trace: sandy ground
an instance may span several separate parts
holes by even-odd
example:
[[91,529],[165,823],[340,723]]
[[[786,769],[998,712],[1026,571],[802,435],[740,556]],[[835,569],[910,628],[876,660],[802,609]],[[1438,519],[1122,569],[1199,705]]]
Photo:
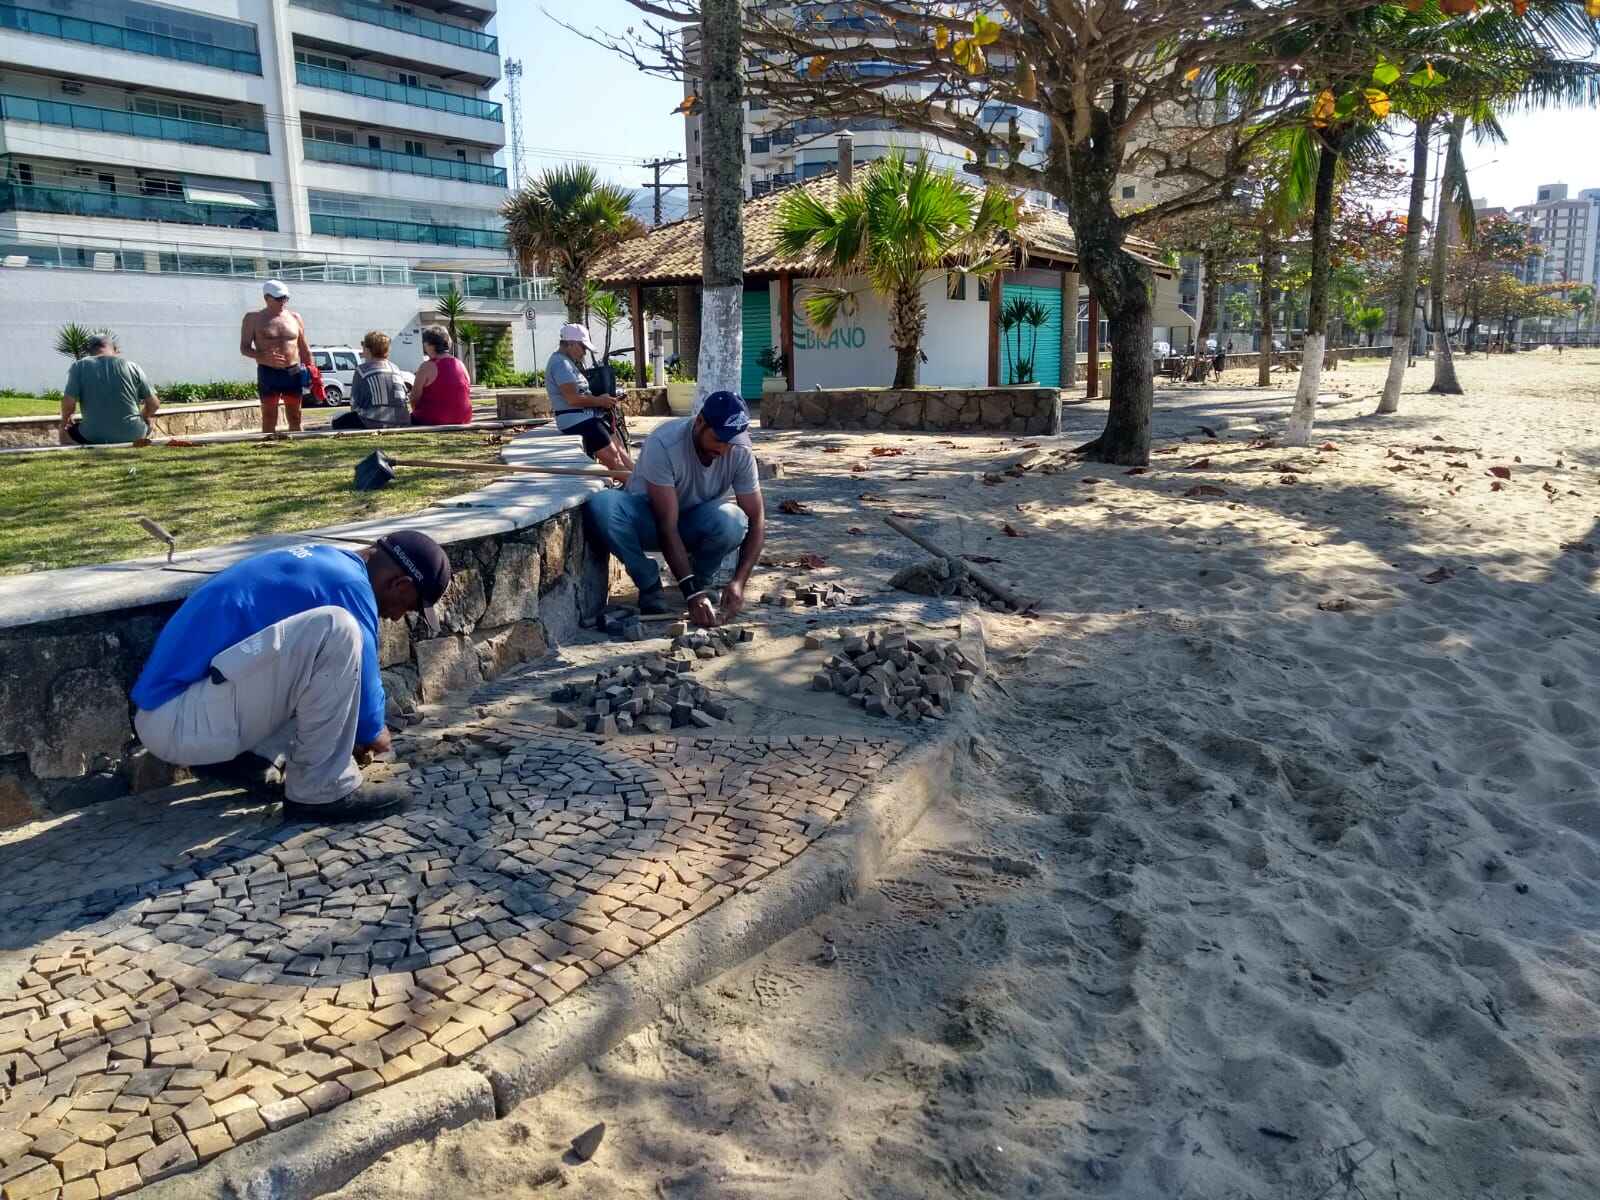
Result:
[[[1428,365],[1413,370],[1397,417],[1371,417],[1382,363],[1340,369],[1312,452],[1251,446],[1288,412],[1283,392],[1168,393],[1158,404],[1156,465],[1143,476],[1088,465],[985,484],[1023,452],[1015,440],[861,435],[763,435],[763,453],[790,466],[768,497],[803,499],[817,515],[778,519],[769,555],[826,554],[820,574],[877,588],[914,553],[878,523],[888,510],[939,518],[928,529],[1047,599],[1042,618],[985,617],[1009,700],[987,702],[963,791],[931,810],[877,888],[681,1002],[676,1011],[510,1117],[397,1151],[339,1193],[345,1200],[469,1195],[766,1198],[1062,1197],[1428,1200],[1593,1197],[1600,1174],[1600,723],[1589,685],[1600,666],[1595,574],[1600,546],[1600,352],[1464,360],[1465,397],[1427,396]],[[609,1129],[593,1163],[563,1159],[568,1139],[599,1120]],[[1097,430],[1100,413],[1080,407],[1063,442]],[[905,456],[871,458],[871,446],[905,447]],[[1226,495],[1184,499],[1200,483]]]

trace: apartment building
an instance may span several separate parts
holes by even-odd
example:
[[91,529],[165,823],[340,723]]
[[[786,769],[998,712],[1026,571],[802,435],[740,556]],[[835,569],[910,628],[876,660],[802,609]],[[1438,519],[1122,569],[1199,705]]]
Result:
[[190,0],[0,0],[0,251],[8,265],[44,240],[92,256],[103,244],[149,245],[150,270],[161,270],[166,247],[182,243],[192,260],[210,246],[237,256],[258,250],[274,263],[287,254],[365,256],[442,269],[506,268],[505,235],[499,209],[507,194],[506,170],[495,161],[507,142],[502,107],[488,98],[502,71],[498,40],[489,30],[498,0]]
[[1524,265],[1521,275],[1526,284],[1547,284],[1566,282],[1593,284],[1600,279],[1600,188],[1583,189],[1576,198],[1569,198],[1568,184],[1557,183],[1538,186],[1535,203],[1512,209],[1512,217],[1528,226],[1537,248]]

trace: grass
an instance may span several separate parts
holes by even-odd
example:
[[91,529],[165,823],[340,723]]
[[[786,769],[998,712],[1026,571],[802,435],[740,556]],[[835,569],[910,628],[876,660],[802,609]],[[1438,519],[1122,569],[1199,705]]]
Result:
[[59,416],[59,402],[39,397],[29,396],[0,396],[0,418],[35,416]]
[[266,533],[295,531],[419,509],[440,498],[477,489],[496,477],[439,470],[398,468],[396,480],[380,492],[355,492],[353,482],[354,465],[379,445],[387,454],[498,462],[501,442],[494,434],[421,434],[414,435],[85,452],[20,456],[0,467],[0,576],[147,556],[164,551],[136,522],[140,515],[150,516],[178,537],[180,550],[222,544]]

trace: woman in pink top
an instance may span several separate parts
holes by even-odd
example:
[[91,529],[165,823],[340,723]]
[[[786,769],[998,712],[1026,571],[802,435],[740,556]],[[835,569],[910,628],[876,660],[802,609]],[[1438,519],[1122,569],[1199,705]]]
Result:
[[413,425],[449,425],[469,423],[472,419],[469,378],[461,361],[450,353],[451,346],[448,334],[442,327],[434,326],[424,330],[421,336],[426,359],[417,371],[411,392]]

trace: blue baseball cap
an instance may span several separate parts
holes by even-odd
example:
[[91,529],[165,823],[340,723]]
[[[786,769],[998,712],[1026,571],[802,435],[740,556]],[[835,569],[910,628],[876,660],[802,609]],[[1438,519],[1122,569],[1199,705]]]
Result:
[[749,410],[741,397],[731,391],[723,390],[708,394],[699,414],[721,442],[751,446],[748,430],[750,423]]

